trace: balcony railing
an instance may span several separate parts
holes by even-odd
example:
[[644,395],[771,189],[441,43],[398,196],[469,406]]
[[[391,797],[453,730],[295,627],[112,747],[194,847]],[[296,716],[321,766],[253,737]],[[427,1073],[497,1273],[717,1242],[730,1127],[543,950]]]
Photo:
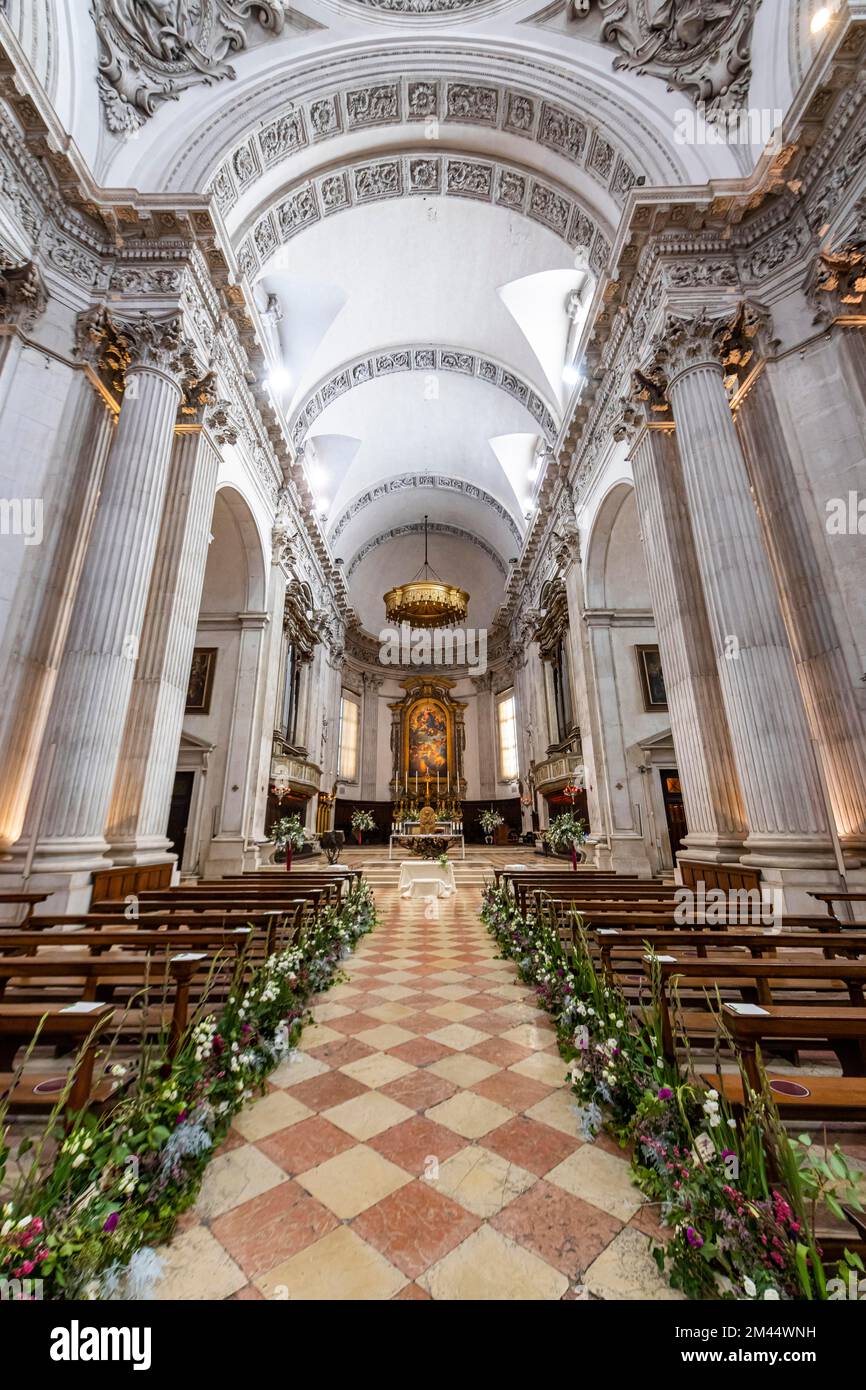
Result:
[[285,755],[274,755],[271,760],[270,773],[270,781],[272,785],[280,786],[303,797],[309,797],[320,790],[321,768],[313,763]]
[[533,778],[536,789],[543,794],[559,790],[567,785],[577,783],[583,786],[584,769],[582,751],[578,749],[569,753],[557,755],[537,765],[533,771]]

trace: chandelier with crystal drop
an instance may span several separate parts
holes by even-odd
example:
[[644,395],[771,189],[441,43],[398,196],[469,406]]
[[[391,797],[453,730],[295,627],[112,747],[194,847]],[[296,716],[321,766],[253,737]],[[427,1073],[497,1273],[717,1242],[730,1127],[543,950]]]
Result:
[[428,563],[428,516],[424,516],[424,563],[412,580],[389,590],[384,596],[387,621],[394,624],[407,623],[412,627],[433,629],[449,627],[466,622],[469,594],[461,588],[443,582]]

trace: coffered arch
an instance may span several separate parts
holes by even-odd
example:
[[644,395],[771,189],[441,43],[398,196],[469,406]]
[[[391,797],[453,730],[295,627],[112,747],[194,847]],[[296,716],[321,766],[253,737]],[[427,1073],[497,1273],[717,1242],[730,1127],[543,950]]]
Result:
[[549,445],[555,441],[559,421],[550,404],[523,376],[483,353],[469,352],[461,348],[423,344],[392,347],[357,358],[340,366],[305,395],[293,410],[289,422],[293,443],[299,448],[318,417],[336,399],[378,377],[406,372],[429,374],[444,372],[459,374],[500,390],[524,406],[529,416],[528,427],[537,428]]

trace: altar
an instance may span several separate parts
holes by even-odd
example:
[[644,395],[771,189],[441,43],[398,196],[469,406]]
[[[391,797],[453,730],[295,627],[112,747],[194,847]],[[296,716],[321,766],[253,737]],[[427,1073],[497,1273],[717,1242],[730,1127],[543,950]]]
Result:
[[402,897],[445,897],[456,893],[456,882],[452,863],[440,864],[435,861],[410,860],[401,862],[400,869],[399,890]]
[[[393,859],[394,845],[406,847],[409,839],[437,842],[441,845],[442,853],[446,852],[448,848],[456,843],[460,845],[462,858],[465,859],[465,837],[461,834],[457,835],[448,833],[444,834],[422,835],[415,834],[409,837],[402,833],[392,833],[389,837],[389,851],[388,856],[389,860]],[[425,862],[430,863],[429,859]]]

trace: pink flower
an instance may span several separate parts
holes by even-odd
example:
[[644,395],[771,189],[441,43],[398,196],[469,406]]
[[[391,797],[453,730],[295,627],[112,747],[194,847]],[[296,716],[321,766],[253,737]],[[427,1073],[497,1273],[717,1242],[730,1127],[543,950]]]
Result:
[[119,1213],[115,1210],[107,1218],[103,1226],[103,1231],[108,1234],[113,1233],[119,1223]]

